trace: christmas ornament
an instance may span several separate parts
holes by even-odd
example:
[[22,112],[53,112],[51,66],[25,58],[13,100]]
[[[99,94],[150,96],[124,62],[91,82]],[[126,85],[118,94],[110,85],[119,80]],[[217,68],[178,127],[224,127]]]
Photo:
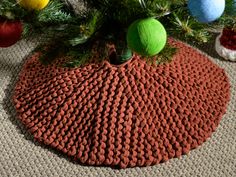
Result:
[[222,34],[220,38],[220,43],[227,48],[232,50],[236,50],[236,30],[235,30],[228,28],[224,28]]
[[22,30],[22,23],[19,21],[11,21],[4,19],[0,19],[0,47],[8,47],[14,44],[21,38]]
[[208,23],[216,20],[223,14],[225,7],[225,0],[189,0],[188,3],[188,7],[192,16],[193,16],[199,21],[204,23]]
[[46,7],[49,2],[49,0],[18,0],[18,3],[24,8],[30,10],[41,10]]
[[145,19],[140,19],[136,21],[131,24],[128,30],[127,37],[127,41],[128,47],[137,53],[143,56],[153,56],[159,53],[164,47],[166,43],[167,39],[167,34],[165,29],[161,23],[157,20],[153,18],[149,18]]
[[216,40],[215,47],[216,50],[218,54],[222,57],[227,60],[234,61],[236,61],[236,31],[232,29],[226,28],[222,31],[221,35],[218,36]]

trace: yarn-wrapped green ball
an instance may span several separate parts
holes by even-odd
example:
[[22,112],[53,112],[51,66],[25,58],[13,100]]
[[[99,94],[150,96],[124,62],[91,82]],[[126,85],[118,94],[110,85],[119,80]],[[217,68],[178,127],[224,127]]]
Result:
[[153,18],[148,18],[146,19],[139,19],[132,23],[128,29],[127,36],[127,43],[129,48],[135,52],[143,56],[153,56],[157,54],[163,49],[166,44],[167,40],[167,34],[165,29],[163,25],[157,20]]

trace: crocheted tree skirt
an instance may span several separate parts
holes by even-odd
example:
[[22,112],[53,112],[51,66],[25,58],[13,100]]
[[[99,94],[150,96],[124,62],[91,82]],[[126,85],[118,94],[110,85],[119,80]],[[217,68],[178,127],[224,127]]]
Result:
[[79,161],[80,163],[90,165],[99,165],[123,168],[129,167],[153,165],[187,153],[202,144],[215,130],[225,112],[230,95],[230,87],[228,79],[224,71],[210,61],[207,57],[191,47],[181,42],[171,39],[168,42],[179,49],[171,63],[156,66],[148,64],[135,55],[130,61],[118,66],[112,65],[107,61],[97,64],[90,64],[77,68],[64,68],[58,66],[62,59],[49,66],[42,65],[38,59],[41,53],[36,53],[26,61],[16,86],[13,99],[20,119],[34,136],[36,140],[57,149]]

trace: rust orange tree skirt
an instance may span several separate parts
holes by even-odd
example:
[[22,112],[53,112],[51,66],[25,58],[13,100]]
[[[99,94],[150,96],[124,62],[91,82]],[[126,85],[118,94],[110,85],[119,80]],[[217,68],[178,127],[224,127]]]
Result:
[[58,67],[59,60],[52,65],[44,66],[38,60],[40,53],[35,54],[27,60],[20,74],[13,97],[14,103],[20,119],[34,136],[36,140],[59,150],[83,164],[109,166],[121,168],[153,165],[187,153],[200,145],[214,132],[226,110],[230,95],[230,87],[228,79],[224,71],[214,64],[204,55],[183,43],[170,39],[169,43],[179,49],[171,63],[157,66],[151,66],[137,56],[122,65],[114,66],[105,61],[99,64],[91,64],[78,68],[66,68]]

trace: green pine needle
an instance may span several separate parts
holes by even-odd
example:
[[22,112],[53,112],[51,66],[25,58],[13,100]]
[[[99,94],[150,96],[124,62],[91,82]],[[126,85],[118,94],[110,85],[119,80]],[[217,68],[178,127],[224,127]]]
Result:
[[6,17],[8,19],[21,19],[25,17],[28,13],[28,12],[24,10],[24,9],[20,7],[16,1],[17,0],[1,0],[0,7],[0,16],[2,17]]
[[197,22],[194,18],[189,15],[188,14],[185,10],[181,9],[173,13],[172,16],[169,17],[171,24],[170,28],[168,28],[169,33],[173,36],[175,36],[181,39],[186,40],[191,40],[193,39],[197,41],[198,42],[203,43],[207,42],[210,38],[211,36],[207,30],[209,27],[209,25],[207,24],[202,24]]
[[66,55],[69,56],[71,59],[72,57],[72,60],[66,63],[65,66],[68,67],[74,68],[75,67],[79,67],[89,63],[89,59],[92,57],[90,52],[89,51],[78,54],[78,52],[72,51]]
[[63,5],[59,0],[53,0],[55,1],[50,1],[46,8],[40,11],[39,12],[37,17],[39,22],[44,23],[49,23],[53,24],[57,23],[67,23],[73,20],[72,16],[71,15],[67,13],[62,11]]
[[177,48],[173,47],[168,44],[166,44],[166,45],[162,51],[156,56],[156,64],[168,63],[172,61],[173,57],[176,53],[177,52]]

